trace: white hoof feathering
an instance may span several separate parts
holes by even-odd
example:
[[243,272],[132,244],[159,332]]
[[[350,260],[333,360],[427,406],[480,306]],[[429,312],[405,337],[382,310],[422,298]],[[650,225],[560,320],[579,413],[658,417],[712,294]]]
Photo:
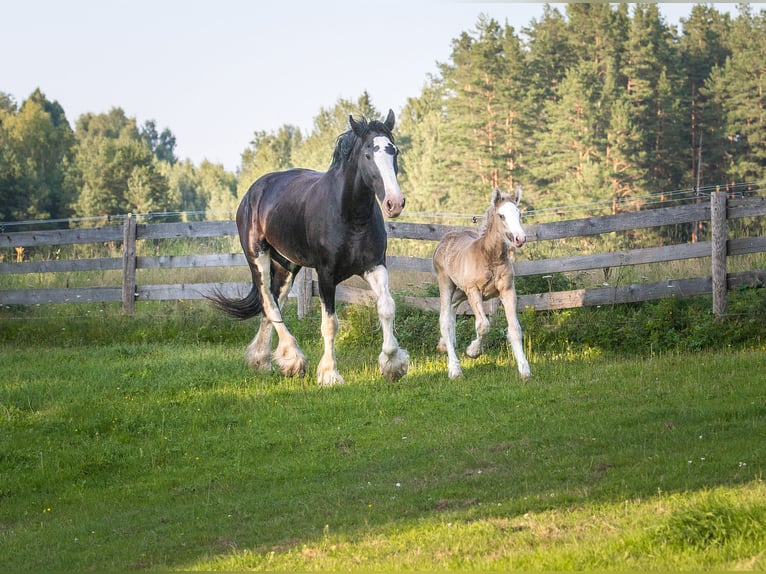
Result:
[[271,350],[267,348],[264,350],[253,342],[247,348],[245,354],[245,358],[247,366],[250,368],[261,371],[271,371]]
[[273,359],[278,365],[280,370],[284,376],[305,376],[307,362],[305,357],[295,342],[291,342],[284,344],[280,343],[274,352]]
[[334,360],[331,358],[327,359],[323,356],[317,368],[317,381],[320,386],[333,386],[339,384],[344,384],[344,378],[337,372]]
[[399,348],[391,355],[382,352],[379,356],[379,363],[381,375],[388,381],[396,381],[402,378],[408,372],[409,360],[409,355],[406,350]]

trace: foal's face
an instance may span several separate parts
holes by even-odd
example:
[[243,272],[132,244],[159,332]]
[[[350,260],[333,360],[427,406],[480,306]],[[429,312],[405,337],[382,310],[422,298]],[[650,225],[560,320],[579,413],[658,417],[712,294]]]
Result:
[[362,175],[365,183],[371,187],[380,201],[381,207],[387,217],[394,218],[400,214],[405,204],[405,199],[398,183],[397,176],[398,171],[397,160],[398,150],[387,136],[378,134],[371,134],[363,144],[361,163]]
[[499,222],[507,237],[515,247],[520,248],[526,242],[526,235],[520,223],[521,216],[520,211],[516,204],[511,201],[505,201],[497,208],[496,213]]

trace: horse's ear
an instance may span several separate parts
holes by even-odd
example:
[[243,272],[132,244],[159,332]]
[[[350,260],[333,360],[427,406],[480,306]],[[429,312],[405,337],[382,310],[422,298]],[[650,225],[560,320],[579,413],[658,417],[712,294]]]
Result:
[[500,202],[502,195],[500,189],[496,187],[493,191],[491,198],[491,204],[495,206]]
[[390,131],[392,131],[394,127],[395,123],[395,117],[394,113],[392,109],[389,109],[387,116],[384,122],[384,126]]
[[354,119],[352,115],[349,115],[349,123],[352,130],[357,136],[362,137],[363,133],[363,129],[361,125],[356,121]]
[[516,189],[516,193],[517,197],[515,202],[517,206],[520,204],[522,196],[522,188],[519,184]]

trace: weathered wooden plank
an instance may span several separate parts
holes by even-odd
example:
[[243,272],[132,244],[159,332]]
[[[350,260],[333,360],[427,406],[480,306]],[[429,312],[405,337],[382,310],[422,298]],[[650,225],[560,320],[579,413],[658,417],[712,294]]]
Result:
[[389,238],[395,238],[425,240],[439,241],[445,233],[455,230],[460,230],[474,228],[477,226],[470,227],[428,223],[415,223],[401,222],[388,220],[386,223],[386,228]]
[[96,259],[62,260],[48,261],[32,261],[17,263],[0,263],[0,274],[52,273],[73,272],[113,270],[121,269],[122,265],[122,258],[98,258]]
[[531,261],[519,261],[514,264],[514,270],[517,276],[524,276],[614,267],[662,262],[710,256],[711,250],[711,242],[700,242],[695,244],[683,244],[653,248],[638,249],[618,252],[566,257]]
[[591,289],[584,289],[562,292],[556,292],[531,295],[523,295],[518,297],[519,308],[531,307],[538,311],[547,310],[637,302],[657,299],[669,296],[689,296],[709,293],[713,290],[711,277],[689,279],[671,280],[661,282]]
[[243,253],[236,254],[222,254],[188,255],[152,256],[139,256],[137,259],[137,267],[140,269],[164,269],[218,267],[247,266],[247,262]]
[[6,290],[0,291],[0,305],[23,305],[57,303],[111,302],[120,302],[122,295],[122,287],[95,287],[73,288]]
[[706,204],[694,204],[677,207],[671,207],[612,215],[529,225],[525,227],[528,241],[536,241],[558,239],[577,236],[589,236],[605,233],[699,221],[710,220],[710,206]]
[[97,243],[113,241],[123,241],[123,230],[121,226],[108,227],[56,230],[26,231],[7,233],[0,233],[0,248],[27,247],[89,243]]
[[766,270],[753,270],[727,274],[727,287],[729,291],[744,287],[751,288],[761,288],[766,287]]
[[754,253],[766,252],[766,237],[749,237],[745,238],[741,238],[728,240],[728,245],[727,249],[728,255],[740,255]]
[[137,227],[137,240],[157,239],[180,238],[184,237],[189,238],[225,236],[236,235],[237,233],[236,223],[232,220],[220,221],[178,222],[158,224],[139,224]]
[[726,217],[729,219],[747,217],[753,217],[766,215],[766,195],[746,198],[732,198],[727,201],[727,213]]
[[172,284],[148,285],[138,285],[136,289],[138,301],[159,300],[197,300],[213,294],[217,290],[227,297],[244,297],[250,290],[252,284],[248,282],[216,283],[208,283]]

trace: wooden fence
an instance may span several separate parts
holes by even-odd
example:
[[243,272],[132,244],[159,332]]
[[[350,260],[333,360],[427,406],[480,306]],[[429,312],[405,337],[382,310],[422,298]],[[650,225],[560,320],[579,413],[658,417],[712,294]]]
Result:
[[[590,236],[661,226],[710,221],[712,229],[710,241],[529,261],[519,261],[514,265],[517,276],[548,275],[555,273],[591,270],[706,257],[711,257],[711,275],[697,278],[669,279],[659,282],[521,295],[518,302],[520,308],[543,310],[644,301],[672,295],[687,296],[712,293],[714,310],[718,317],[726,313],[726,291],[743,286],[766,286],[766,269],[727,274],[727,256],[766,252],[766,237],[727,238],[727,220],[747,217],[759,217],[766,214],[766,197],[728,198],[726,192],[714,192],[709,202],[526,226],[528,242]],[[0,233],[0,248],[6,249],[91,243],[117,242],[122,244],[122,257],[63,260],[0,262],[0,274],[55,273],[108,270],[121,270],[122,284],[110,286],[46,289],[0,289],[0,305],[122,301],[125,312],[132,314],[136,301],[199,299],[217,289],[228,296],[242,295],[250,289],[250,283],[182,283],[143,285],[136,282],[136,270],[246,266],[242,253],[197,255],[137,256],[137,241],[176,238],[197,238],[236,235],[234,221],[137,224],[135,216],[127,216],[123,226],[107,226],[98,228]],[[389,221],[387,227],[390,238],[436,241],[448,231],[462,228],[457,226]],[[293,288],[300,317],[307,312],[318,289],[311,270],[303,270]],[[432,259],[389,255],[387,264],[392,273],[399,270],[432,273]],[[371,291],[340,285],[337,294],[337,301],[368,304],[372,301]],[[438,310],[438,298],[405,296],[404,303],[420,308]],[[497,309],[497,300],[487,303],[491,312]],[[465,304],[460,312],[469,312]]]

